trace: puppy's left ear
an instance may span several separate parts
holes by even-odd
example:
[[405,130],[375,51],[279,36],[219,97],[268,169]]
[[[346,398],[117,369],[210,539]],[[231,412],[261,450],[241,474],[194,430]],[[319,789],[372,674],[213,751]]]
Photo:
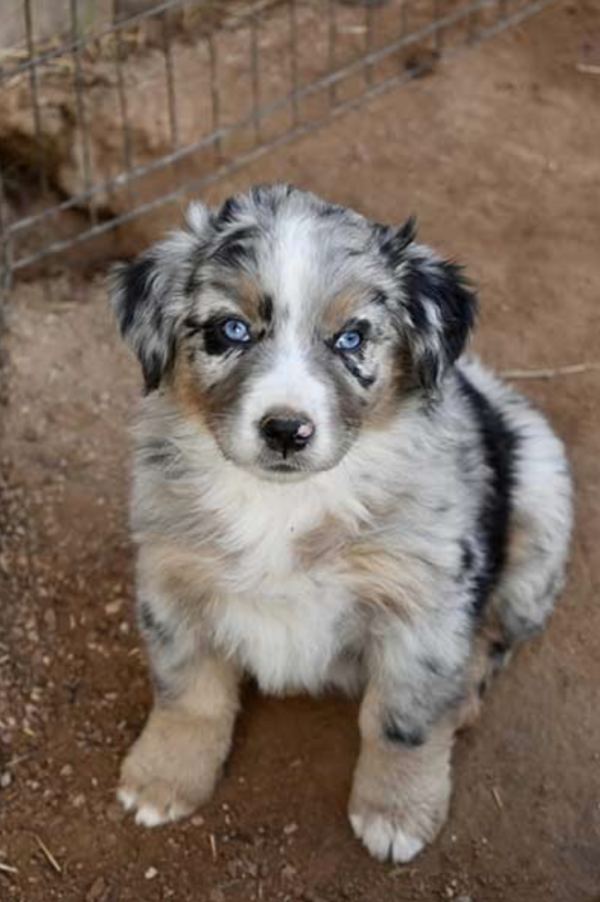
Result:
[[462,353],[475,320],[477,309],[477,299],[474,289],[464,275],[462,267],[438,256],[428,247],[415,243],[416,225],[413,218],[388,236],[388,249],[397,277],[401,294],[404,325],[418,380],[422,387],[428,390],[435,389],[447,371]]
[[209,210],[196,203],[188,212],[188,228],[174,233],[142,254],[132,262],[115,264],[109,276],[110,302],[122,335],[136,354],[140,362],[147,393],[156,390],[174,361],[178,326],[184,318],[190,303],[189,286],[191,278],[200,261],[209,221]]

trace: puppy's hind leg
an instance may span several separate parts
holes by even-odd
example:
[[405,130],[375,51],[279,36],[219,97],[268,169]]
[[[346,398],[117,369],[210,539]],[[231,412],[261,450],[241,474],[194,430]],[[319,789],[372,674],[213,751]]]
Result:
[[498,627],[494,628],[488,624],[476,637],[466,678],[464,695],[455,713],[457,731],[469,730],[477,721],[481,712],[483,699],[497,673],[507,665],[513,652],[511,646],[505,642],[502,630]]
[[512,395],[505,402],[505,412],[512,419],[518,434],[518,452],[515,464],[515,482],[508,536],[507,559],[492,604],[495,616],[502,626],[505,643],[514,646],[536,634],[545,626],[564,583],[573,522],[573,483],[563,444],[553,433],[544,418]]

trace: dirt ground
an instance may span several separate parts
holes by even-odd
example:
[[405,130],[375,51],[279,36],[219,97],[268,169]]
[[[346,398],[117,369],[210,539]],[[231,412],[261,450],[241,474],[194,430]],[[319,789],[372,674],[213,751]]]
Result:
[[[127,422],[139,390],[138,370],[119,343],[106,308],[101,277],[70,270],[15,287],[7,313],[0,486],[0,899],[10,902],[241,902],[300,899],[306,902],[433,902],[443,898],[482,902],[592,902],[600,899],[600,610],[597,602],[600,565],[595,546],[600,527],[599,369],[522,383],[568,442],[578,484],[578,518],[569,585],[545,636],[523,650],[494,688],[478,726],[457,743],[455,793],[450,819],[439,841],[407,868],[378,864],[353,839],[344,813],[358,744],[355,705],[336,698],[269,700],[248,690],[227,772],[212,803],[187,822],[152,831],[136,827],[113,801],[119,761],[142,725],[151,695],[132,615],[132,554],[127,535]],[[598,363],[600,344],[598,300],[600,213],[600,9],[590,2],[559,4],[508,33],[438,67],[434,72],[270,156],[210,191],[214,199],[257,180],[288,179],[389,222],[417,212],[423,239],[466,262],[481,286],[483,310],[476,348],[499,369]]]

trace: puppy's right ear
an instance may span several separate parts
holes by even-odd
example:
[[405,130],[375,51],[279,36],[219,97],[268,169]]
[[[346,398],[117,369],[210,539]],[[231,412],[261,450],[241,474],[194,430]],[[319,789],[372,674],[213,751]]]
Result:
[[188,229],[176,232],[130,262],[117,264],[112,268],[109,278],[110,302],[122,335],[139,359],[147,392],[155,391],[174,362],[178,329],[191,303],[189,285],[202,257],[202,251],[206,244],[210,221],[210,212],[200,204],[193,204],[188,213]]

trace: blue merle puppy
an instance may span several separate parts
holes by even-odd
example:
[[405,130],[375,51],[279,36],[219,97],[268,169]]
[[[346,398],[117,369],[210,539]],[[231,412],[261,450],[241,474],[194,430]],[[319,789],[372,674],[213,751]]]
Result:
[[451,791],[451,753],[455,732],[473,719],[490,675],[516,645],[544,626],[563,581],[572,520],[571,481],[563,447],[542,415],[475,361],[461,356],[475,317],[476,300],[459,267],[415,241],[414,223],[391,228],[286,185],[256,187],[214,209],[192,204],[186,227],[113,272],[112,305],[122,333],[139,358],[146,389],[135,428],[132,524],[137,548],[137,610],[155,685],[155,703],[144,730],[124,761],[118,797],[149,827],[185,816],[210,797],[230,748],[241,681],[250,675],[266,693],[317,692],[332,688],[360,695],[361,748],[348,809],[353,830],[375,857],[406,863],[434,838],[446,819]]

